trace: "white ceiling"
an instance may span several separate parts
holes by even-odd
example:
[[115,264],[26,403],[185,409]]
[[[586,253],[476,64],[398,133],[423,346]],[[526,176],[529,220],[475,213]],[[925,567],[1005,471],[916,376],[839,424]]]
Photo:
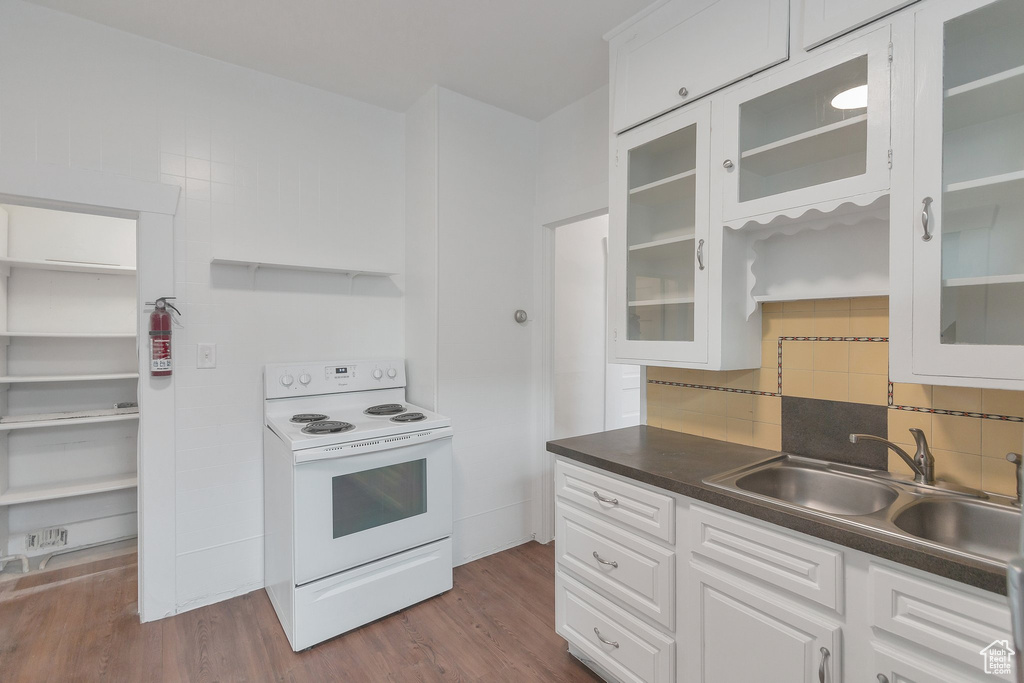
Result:
[[608,52],[601,36],[654,0],[287,0],[30,0],[39,4],[201,54],[403,112],[434,83],[538,121],[608,82]]

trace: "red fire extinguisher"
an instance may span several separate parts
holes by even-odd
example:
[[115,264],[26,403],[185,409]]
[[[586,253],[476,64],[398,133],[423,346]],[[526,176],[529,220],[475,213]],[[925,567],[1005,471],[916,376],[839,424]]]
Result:
[[167,309],[168,306],[180,315],[180,311],[168,301],[174,297],[160,297],[154,302],[147,304],[155,306],[149,321],[150,355],[150,368],[152,376],[170,376],[172,372],[171,337],[172,318],[170,313]]

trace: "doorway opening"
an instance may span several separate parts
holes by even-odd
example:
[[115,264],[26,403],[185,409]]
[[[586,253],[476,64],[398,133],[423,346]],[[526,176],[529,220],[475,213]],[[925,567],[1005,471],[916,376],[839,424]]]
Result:
[[0,577],[7,578],[136,552],[138,534],[139,388],[138,334],[137,223],[136,219],[0,202]]

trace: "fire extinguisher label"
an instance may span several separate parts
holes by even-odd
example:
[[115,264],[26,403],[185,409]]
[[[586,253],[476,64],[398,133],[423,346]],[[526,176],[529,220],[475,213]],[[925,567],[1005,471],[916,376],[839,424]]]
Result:
[[171,341],[169,337],[150,337],[150,344],[151,372],[171,370]]

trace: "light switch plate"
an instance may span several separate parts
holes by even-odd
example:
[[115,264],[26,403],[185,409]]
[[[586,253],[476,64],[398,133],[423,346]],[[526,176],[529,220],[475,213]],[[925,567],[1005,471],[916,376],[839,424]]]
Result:
[[210,369],[216,367],[216,344],[208,343],[199,343],[197,349],[197,363],[196,367],[200,369]]

